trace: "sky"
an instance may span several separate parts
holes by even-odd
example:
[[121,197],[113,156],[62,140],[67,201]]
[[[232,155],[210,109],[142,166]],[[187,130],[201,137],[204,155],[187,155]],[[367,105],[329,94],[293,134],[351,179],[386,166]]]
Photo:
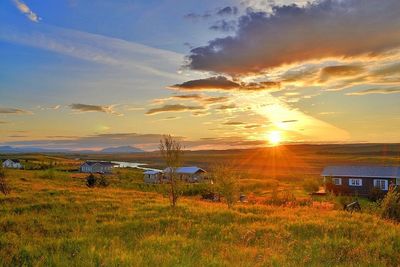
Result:
[[0,145],[97,150],[102,148],[129,145],[148,150],[154,150],[163,134],[170,134],[182,141],[187,149],[213,149],[242,148],[275,145],[281,143],[353,143],[400,142],[400,2],[396,0],[321,0],[315,1],[271,0],[121,0],[117,1],[97,0],[90,1],[78,0],[39,1],[29,0],[3,0],[0,4]]

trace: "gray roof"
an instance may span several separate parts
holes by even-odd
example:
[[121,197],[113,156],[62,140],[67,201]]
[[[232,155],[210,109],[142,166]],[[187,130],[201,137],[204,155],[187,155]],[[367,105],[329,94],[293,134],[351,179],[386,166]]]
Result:
[[400,178],[400,166],[328,166],[323,169],[321,176],[326,176],[347,177],[353,177],[376,178]]
[[81,165],[86,165],[84,164],[91,166],[97,164],[99,164],[105,166],[113,166],[117,164],[115,164],[110,162],[96,161],[87,161]]
[[148,170],[143,173],[145,174],[152,175],[162,173],[162,171],[160,170]]
[[[176,169],[176,173],[181,174],[194,174],[200,172],[206,172],[206,171],[198,167],[194,166],[190,167],[181,167]],[[163,171],[167,173],[170,172],[170,168],[167,168]]]

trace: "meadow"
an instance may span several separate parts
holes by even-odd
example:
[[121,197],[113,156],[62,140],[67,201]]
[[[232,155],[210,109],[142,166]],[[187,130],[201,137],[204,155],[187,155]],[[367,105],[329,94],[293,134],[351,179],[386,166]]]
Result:
[[[119,169],[107,177],[110,183],[108,187],[87,188],[85,175],[72,171],[80,164],[75,155],[21,155],[21,159],[27,159],[33,170],[7,170],[7,180],[12,188],[9,195],[0,195],[0,266],[400,266],[400,227],[397,223],[382,219],[376,214],[372,203],[363,202],[363,212],[351,213],[342,211],[335,198],[311,199],[304,188],[304,179],[317,179],[319,168],[331,157],[337,161],[370,162],[383,156],[367,154],[349,155],[316,154],[304,152],[292,160],[291,166],[303,162],[305,168],[293,169],[288,173],[285,163],[275,164],[275,172],[271,172],[271,159],[266,159],[265,168],[255,172],[263,163],[260,155],[245,165],[240,185],[249,197],[249,203],[238,203],[230,210],[225,204],[203,201],[199,195],[188,195],[182,198],[176,208],[170,207],[168,200],[156,186],[143,185],[142,171],[134,169]],[[201,157],[199,151],[186,154],[187,161],[206,167],[213,159],[228,160],[248,157],[254,151],[237,151],[235,155],[218,152],[207,158]],[[276,191],[280,193],[291,192],[297,201],[281,204],[267,201]],[[114,155],[112,159],[125,160],[129,157],[141,157],[145,155]],[[396,162],[397,156],[389,155],[387,159]],[[149,155],[148,163],[157,155]],[[306,175],[301,170],[311,170]],[[309,199],[304,203],[301,199]]]

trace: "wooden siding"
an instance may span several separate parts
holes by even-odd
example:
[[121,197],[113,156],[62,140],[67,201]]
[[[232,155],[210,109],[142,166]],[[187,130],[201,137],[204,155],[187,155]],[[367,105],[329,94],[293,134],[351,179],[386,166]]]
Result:
[[[337,188],[344,192],[348,192],[352,194],[356,194],[365,196],[369,194],[374,187],[374,179],[385,180],[389,181],[388,182],[388,189],[391,184],[396,185],[396,179],[392,178],[359,178],[345,177],[333,176],[329,178],[341,178],[342,180],[342,184],[340,185],[333,185]],[[362,186],[353,186],[349,185],[349,180],[351,179],[362,179]],[[384,190],[382,191],[386,191],[388,190]]]

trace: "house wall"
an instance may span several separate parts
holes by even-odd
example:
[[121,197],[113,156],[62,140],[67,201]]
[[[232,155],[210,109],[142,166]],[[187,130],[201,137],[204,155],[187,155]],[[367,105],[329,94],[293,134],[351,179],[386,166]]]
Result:
[[348,192],[352,194],[364,195],[365,196],[369,194],[374,187],[374,179],[388,180],[388,189],[390,185],[392,182],[395,186],[396,184],[396,179],[386,178],[366,178],[354,177],[355,180],[356,179],[362,179],[362,186],[350,186],[349,184],[349,180],[353,178],[351,177],[344,177],[334,176],[329,178],[341,178],[342,180],[342,185],[336,185],[334,186],[344,192]]

